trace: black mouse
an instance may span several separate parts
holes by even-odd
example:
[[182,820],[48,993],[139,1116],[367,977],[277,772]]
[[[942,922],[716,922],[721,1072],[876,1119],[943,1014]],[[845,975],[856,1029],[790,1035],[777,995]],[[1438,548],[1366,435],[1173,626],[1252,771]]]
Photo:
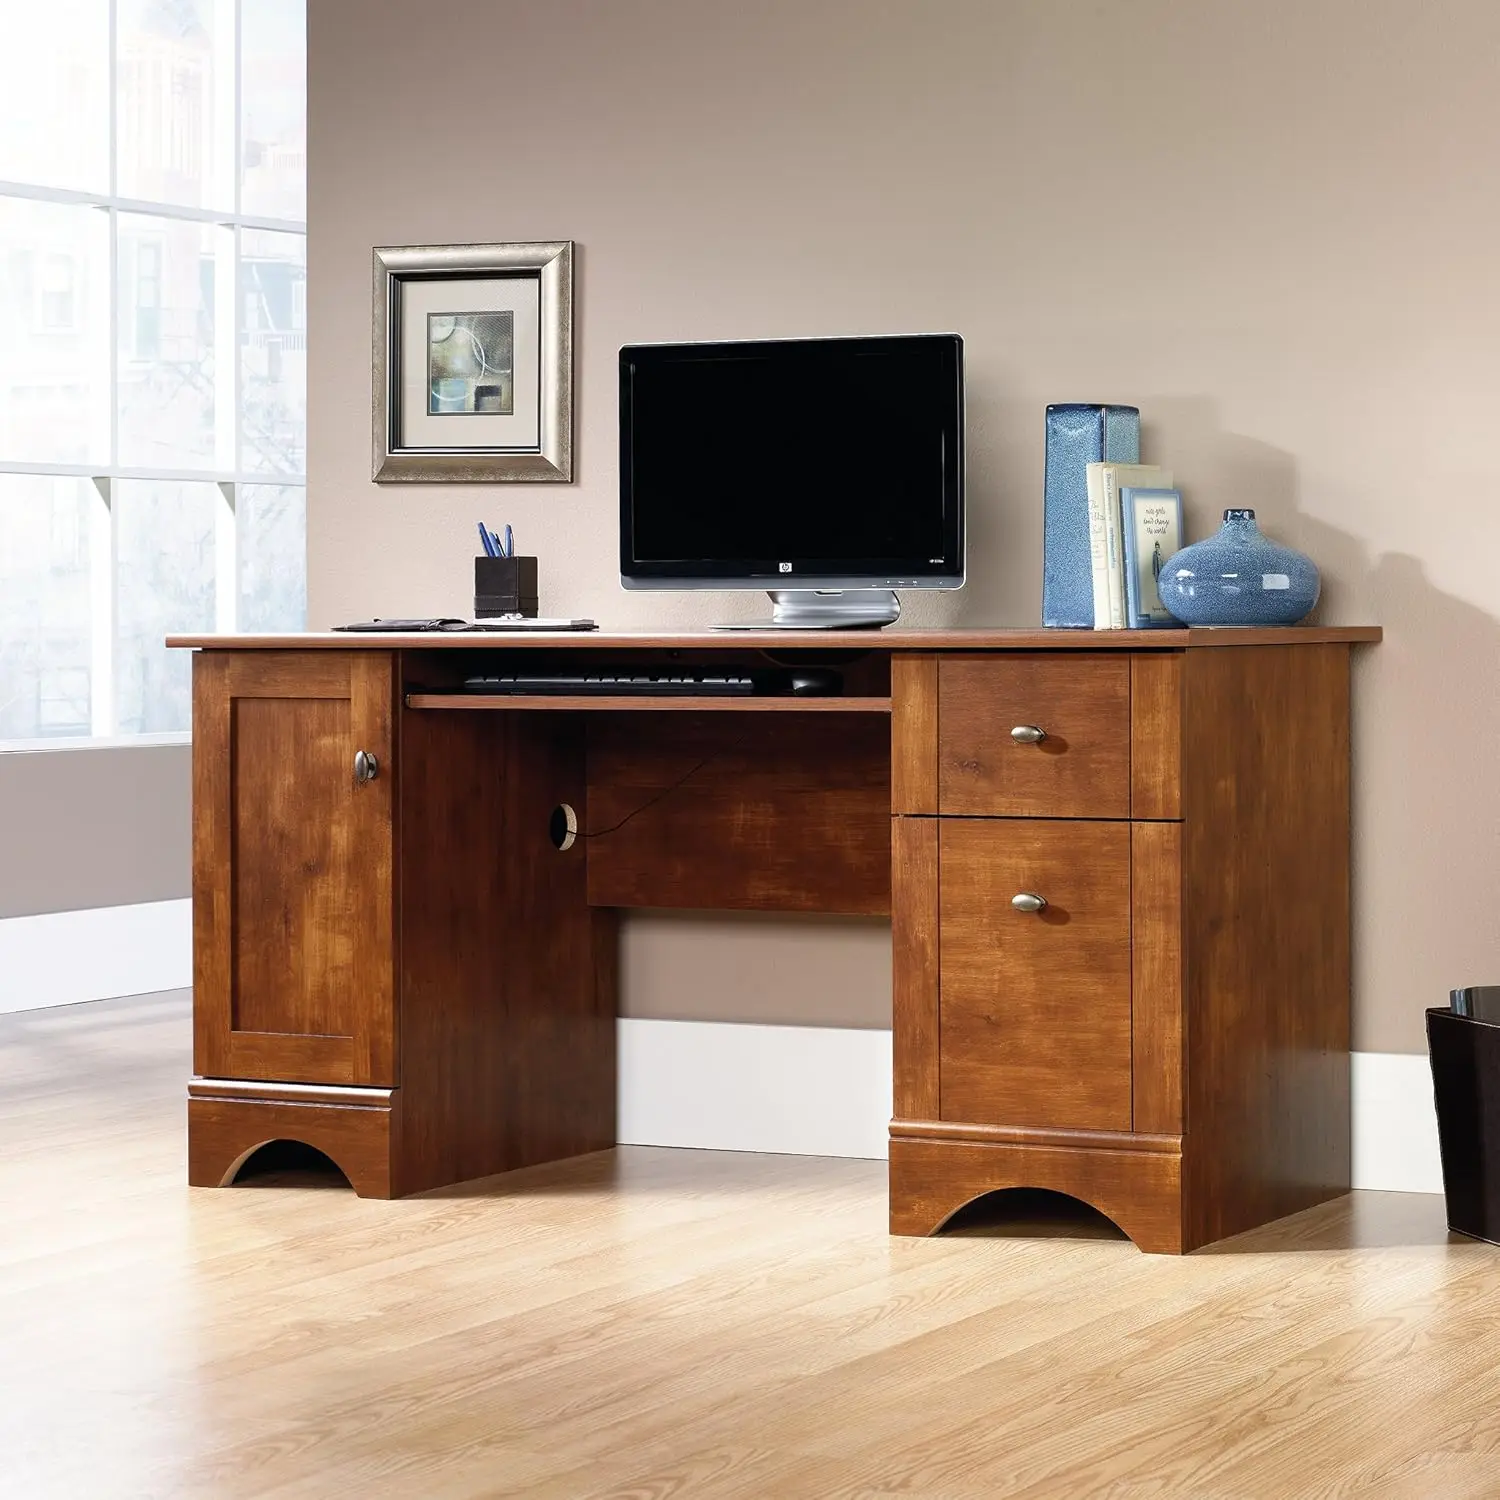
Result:
[[808,667],[797,667],[790,671],[790,691],[793,695],[826,696],[842,695],[842,675],[828,668]]

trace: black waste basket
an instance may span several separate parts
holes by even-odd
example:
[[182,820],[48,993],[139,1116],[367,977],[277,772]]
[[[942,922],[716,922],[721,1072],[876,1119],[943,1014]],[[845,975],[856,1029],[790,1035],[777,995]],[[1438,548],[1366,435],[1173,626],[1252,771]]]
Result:
[[1500,1025],[1456,1014],[1446,1007],[1426,1011],[1448,1224],[1451,1230],[1500,1245]]

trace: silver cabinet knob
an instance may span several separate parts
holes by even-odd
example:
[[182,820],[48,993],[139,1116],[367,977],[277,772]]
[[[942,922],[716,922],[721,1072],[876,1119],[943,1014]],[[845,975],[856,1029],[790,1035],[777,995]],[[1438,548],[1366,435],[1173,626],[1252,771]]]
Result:
[[1021,892],[1014,896],[1011,901],[1012,907],[1017,911],[1029,913],[1041,912],[1047,905],[1047,900],[1036,893]]
[[1017,744],[1038,744],[1047,738],[1046,732],[1040,726],[1030,725],[1018,725],[1011,730],[1011,737]]
[[361,750],[356,753],[354,760],[354,775],[357,782],[363,784],[374,780],[378,773],[379,765],[377,757],[372,753]]

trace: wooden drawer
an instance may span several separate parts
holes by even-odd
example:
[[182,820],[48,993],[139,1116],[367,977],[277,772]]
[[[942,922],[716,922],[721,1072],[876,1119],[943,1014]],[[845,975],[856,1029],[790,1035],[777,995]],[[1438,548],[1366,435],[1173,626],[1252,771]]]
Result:
[[[952,820],[939,824],[939,1092],[941,1120],[984,1124],[1129,1131],[1132,1127],[1131,825],[1125,823],[1039,820]],[[1017,911],[1010,903],[1017,893],[1037,893],[1048,903],[1040,912]]]
[[[1131,657],[1125,653],[1090,655],[1067,652],[943,658],[938,667],[938,809],[942,814],[1113,819],[1131,816]],[[1036,727],[1046,735],[1038,744],[1016,740],[1011,731]]]

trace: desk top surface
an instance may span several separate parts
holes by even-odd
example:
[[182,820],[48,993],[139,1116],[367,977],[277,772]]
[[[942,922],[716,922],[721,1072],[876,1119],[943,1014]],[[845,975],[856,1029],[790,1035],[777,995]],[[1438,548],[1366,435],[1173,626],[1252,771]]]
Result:
[[522,632],[428,632],[406,633],[312,632],[276,634],[212,634],[168,636],[167,646],[221,650],[312,649],[559,649],[787,649],[909,651],[1172,649],[1261,645],[1379,642],[1383,633],[1380,626],[1317,626],[1313,627],[1244,627],[1114,630],[1011,628],[888,628],[877,630],[791,630]]

